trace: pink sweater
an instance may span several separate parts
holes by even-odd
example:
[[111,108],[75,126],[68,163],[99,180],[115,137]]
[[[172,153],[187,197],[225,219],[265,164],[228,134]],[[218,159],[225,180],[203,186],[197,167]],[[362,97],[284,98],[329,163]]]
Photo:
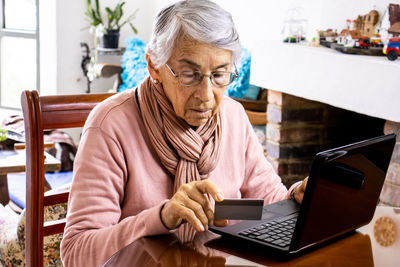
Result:
[[[169,233],[160,220],[160,208],[173,194],[173,177],[162,165],[148,137],[136,100],[134,90],[129,90],[111,97],[97,106],[91,113],[85,125],[81,141],[74,165],[74,178],[69,199],[67,222],[61,246],[62,259],[65,266],[98,266],[123,247],[141,237]],[[226,96],[220,106],[222,113],[222,133],[221,156],[215,170],[211,172],[209,178],[223,191],[225,198],[263,198],[266,204],[287,198],[288,191],[265,158],[263,150],[241,105]]]

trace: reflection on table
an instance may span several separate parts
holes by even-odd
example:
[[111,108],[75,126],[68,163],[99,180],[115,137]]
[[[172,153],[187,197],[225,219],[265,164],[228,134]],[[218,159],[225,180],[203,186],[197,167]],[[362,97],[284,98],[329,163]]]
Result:
[[210,232],[198,233],[194,241],[183,245],[174,235],[167,235],[142,238],[122,249],[107,261],[103,266],[206,266],[383,266],[387,267],[398,266],[400,247],[400,208],[378,207],[370,224],[361,228],[353,234],[301,256],[288,261],[279,261],[271,257],[265,252],[226,240]]

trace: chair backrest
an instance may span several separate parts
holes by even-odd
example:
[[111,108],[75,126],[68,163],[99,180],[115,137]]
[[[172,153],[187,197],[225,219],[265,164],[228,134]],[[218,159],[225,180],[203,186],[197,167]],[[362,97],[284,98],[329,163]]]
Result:
[[83,126],[91,110],[99,103],[114,94],[94,94],[72,95],[48,96],[39,96],[37,91],[24,91],[21,96],[21,102],[23,113],[25,126],[26,146],[26,203],[25,254],[27,266],[43,266],[43,237],[54,234],[64,232],[65,220],[44,223],[44,207],[67,202],[68,198],[69,192],[61,192],[54,194],[44,196],[44,146],[43,131],[46,130],[79,127]]

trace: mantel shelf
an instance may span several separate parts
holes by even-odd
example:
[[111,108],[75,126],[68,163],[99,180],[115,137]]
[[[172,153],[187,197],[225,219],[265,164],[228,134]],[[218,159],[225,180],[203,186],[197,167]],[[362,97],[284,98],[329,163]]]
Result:
[[301,44],[288,44],[277,41],[268,41],[264,40],[256,43],[252,49],[251,83],[258,86],[321,102],[371,116],[393,121],[400,122],[400,60],[390,62],[385,56],[369,56],[344,54],[335,50],[324,47],[311,47]]

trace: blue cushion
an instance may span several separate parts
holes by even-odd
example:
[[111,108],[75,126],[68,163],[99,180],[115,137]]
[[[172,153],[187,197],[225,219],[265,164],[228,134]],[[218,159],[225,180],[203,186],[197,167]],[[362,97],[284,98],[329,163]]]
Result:
[[[225,90],[225,95],[232,96],[230,97],[244,98],[247,92],[249,86],[250,72],[251,59],[251,55],[250,51],[244,48],[242,48],[242,52],[240,61],[236,67],[238,71],[239,77],[235,79],[233,83],[228,86],[226,92]],[[258,93],[257,91],[255,98],[253,95],[255,94],[249,96],[250,99],[254,98],[255,99],[257,97]]]
[[[26,178],[25,173],[11,173],[7,175],[9,195],[10,199],[21,208],[25,208],[26,204],[26,195],[25,197],[26,189]],[[67,172],[47,173],[45,175],[47,181],[50,185],[52,189],[57,188],[68,183],[72,182],[73,175],[71,170]]]
[[143,79],[148,76],[147,64],[145,56],[145,50],[146,44],[140,38],[136,37],[130,37],[126,39],[126,49],[122,57],[122,67],[123,71],[121,76],[123,83],[118,89],[119,92],[125,91],[125,90],[133,88],[140,84]]
[[[121,75],[123,84],[117,90],[121,92],[135,87],[140,84],[142,80],[148,76],[147,64],[145,56],[145,52],[146,44],[139,37],[128,37],[126,40],[126,49],[122,57],[122,67],[123,71]],[[243,48],[240,62],[237,66],[239,77],[229,86],[225,92],[225,94],[229,96],[241,98],[257,99],[259,87],[254,87],[248,94],[250,74],[251,56],[249,50]]]

